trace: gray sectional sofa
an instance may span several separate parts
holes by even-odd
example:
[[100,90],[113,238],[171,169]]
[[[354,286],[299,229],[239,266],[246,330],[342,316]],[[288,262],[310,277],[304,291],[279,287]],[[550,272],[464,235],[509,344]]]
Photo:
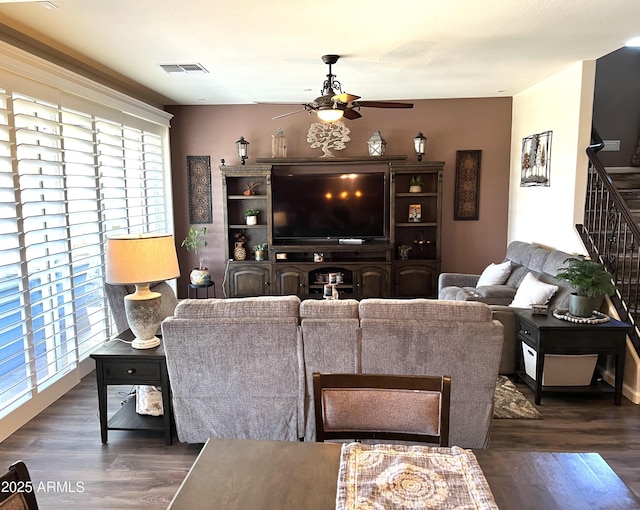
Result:
[[484,303],[415,299],[407,300],[379,299],[323,301],[301,300],[294,296],[231,299],[184,300],[178,304],[174,316],[164,320],[162,327],[178,438],[183,442],[200,443],[211,437],[224,437],[281,440],[315,440],[315,426],[311,378],[313,372],[328,372],[451,375],[452,381],[450,438],[452,444],[467,448],[485,448],[489,444],[495,385],[502,348],[503,326],[491,316],[491,309]]
[[500,374],[512,374],[514,370],[516,339],[516,328],[514,310],[510,305],[527,273],[531,273],[542,282],[557,286],[557,290],[548,303],[549,313],[556,308],[567,308],[569,296],[573,289],[567,282],[556,278],[559,269],[566,266],[566,259],[576,256],[557,250],[549,250],[536,245],[520,241],[513,241],[508,245],[504,261],[511,261],[511,270],[504,284],[477,287],[480,275],[453,273],[441,273],[438,282],[438,299],[449,300],[480,302],[490,305],[494,319],[499,320],[504,326],[504,341],[500,369]]

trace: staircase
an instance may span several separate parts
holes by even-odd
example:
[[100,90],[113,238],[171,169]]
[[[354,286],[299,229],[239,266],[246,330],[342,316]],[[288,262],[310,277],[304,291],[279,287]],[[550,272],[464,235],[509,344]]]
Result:
[[616,293],[611,299],[621,319],[633,325],[634,329],[630,337],[636,351],[640,353],[640,226],[640,167],[638,172],[621,172],[609,174],[600,161],[597,154],[604,144],[594,128],[592,134],[592,143],[586,150],[589,160],[588,182],[583,224],[575,225],[591,258],[604,264],[612,275],[617,288]]
[[636,169],[612,170],[610,168],[607,172],[613,184],[626,204],[635,222],[640,224],[640,167]]

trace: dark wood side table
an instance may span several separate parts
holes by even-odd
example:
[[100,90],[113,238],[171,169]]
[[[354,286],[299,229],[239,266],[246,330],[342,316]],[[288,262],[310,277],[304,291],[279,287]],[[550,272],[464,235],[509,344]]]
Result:
[[[134,349],[129,345],[114,338],[110,340],[90,355],[96,362],[97,385],[102,444],[108,443],[108,430],[164,430],[166,445],[172,445],[172,414],[169,381],[163,345],[149,349]],[[160,386],[162,393],[164,415],[160,416],[141,415],[136,412],[135,398],[131,398],[110,420],[107,414],[107,389],[108,385],[145,385]],[[133,340],[133,334],[128,330],[118,336],[124,340]]]
[[[530,386],[535,391],[535,403],[540,404],[542,391],[595,391],[591,385],[586,387],[560,386],[543,386],[542,381],[546,354],[565,355],[598,354],[615,356],[615,405],[621,405],[623,376],[626,347],[626,336],[632,326],[614,319],[602,324],[579,324],[555,318],[550,312],[548,316],[532,314],[529,310],[515,311],[516,325],[515,376]],[[524,372],[522,351],[520,341],[537,351],[535,381]]]

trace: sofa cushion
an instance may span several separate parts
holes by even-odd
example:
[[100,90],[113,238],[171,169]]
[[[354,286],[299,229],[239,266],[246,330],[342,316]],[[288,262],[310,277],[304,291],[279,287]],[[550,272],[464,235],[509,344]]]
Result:
[[300,305],[300,318],[305,319],[320,318],[318,319],[352,318],[358,318],[358,308],[359,304],[357,300],[352,299],[328,300],[324,300],[306,299]]
[[477,287],[493,285],[501,285],[505,283],[511,271],[511,262],[508,260],[499,264],[491,263],[482,273],[476,285]]
[[558,290],[558,286],[545,283],[541,281],[531,273],[527,273],[518,289],[514,298],[510,306],[521,308],[531,308],[531,304],[542,305],[548,303],[551,298]]
[[257,317],[299,317],[300,299],[296,296],[262,296],[257,297],[222,299],[187,299],[180,302],[175,311],[175,317],[195,319],[206,318],[234,318]]
[[450,322],[484,321],[491,322],[491,310],[485,303],[475,302],[432,300],[419,298],[415,299],[381,299],[371,298],[360,301],[359,310],[360,319],[380,319],[401,321],[418,319],[423,320]]

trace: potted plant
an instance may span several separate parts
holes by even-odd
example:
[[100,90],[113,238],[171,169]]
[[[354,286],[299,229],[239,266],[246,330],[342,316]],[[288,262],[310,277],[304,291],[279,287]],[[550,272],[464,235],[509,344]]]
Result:
[[245,211],[244,215],[245,215],[247,225],[256,225],[257,223],[257,215],[259,214],[259,210],[254,209],[250,209],[250,210]]
[[407,260],[408,258],[408,253],[412,248],[412,246],[403,244],[398,246],[400,260]]
[[577,291],[569,296],[569,314],[579,317],[591,317],[594,309],[599,308],[602,298],[606,295],[610,296],[615,292],[616,288],[612,281],[612,276],[603,265],[583,256],[576,258],[569,258],[564,261],[569,265],[560,269],[556,277],[569,283]]
[[409,193],[418,193],[422,192],[423,177],[421,176],[412,176],[410,179]]
[[252,248],[254,252],[255,259],[256,261],[260,261],[264,260],[264,255],[265,251],[267,248],[267,243],[263,243],[255,245]]
[[182,241],[181,246],[185,247],[188,251],[194,251],[197,257],[199,265],[190,272],[190,282],[194,285],[207,285],[212,281],[208,269],[204,265],[204,255],[200,252],[201,248],[206,247],[208,243],[204,238],[207,232],[207,228],[205,227],[198,229],[192,225],[189,229],[188,233],[184,240]]

